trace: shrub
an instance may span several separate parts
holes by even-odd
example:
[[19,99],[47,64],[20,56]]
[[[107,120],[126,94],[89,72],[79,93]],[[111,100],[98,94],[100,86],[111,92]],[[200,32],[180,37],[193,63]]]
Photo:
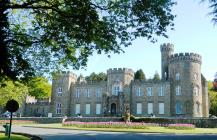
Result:
[[195,125],[191,124],[170,124],[169,123],[168,128],[171,129],[183,130],[194,129],[195,127]]

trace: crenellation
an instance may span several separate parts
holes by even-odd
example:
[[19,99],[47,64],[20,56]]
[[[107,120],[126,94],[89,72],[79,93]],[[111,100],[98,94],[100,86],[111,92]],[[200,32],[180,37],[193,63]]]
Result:
[[165,43],[160,46],[161,51],[173,51],[174,49],[174,45],[169,43]]
[[171,55],[169,59],[169,63],[176,63],[180,61],[192,62],[201,64],[202,63],[202,59],[201,55],[194,53],[178,53]]

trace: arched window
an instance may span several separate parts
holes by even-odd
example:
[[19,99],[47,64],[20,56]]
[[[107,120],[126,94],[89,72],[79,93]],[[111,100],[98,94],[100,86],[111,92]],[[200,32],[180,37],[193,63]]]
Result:
[[197,86],[196,85],[193,89],[193,93],[195,96],[199,96],[199,87]]
[[177,81],[180,80],[180,73],[176,73],[176,79]]
[[116,97],[119,93],[119,91],[120,93],[122,89],[121,84],[122,83],[118,80],[116,80],[113,85],[112,88],[112,95],[116,95]]
[[196,114],[200,114],[200,103],[198,102],[196,102],[195,111]]
[[182,112],[182,106],[180,102],[178,100],[176,103],[175,109],[176,107],[176,114],[181,114]]

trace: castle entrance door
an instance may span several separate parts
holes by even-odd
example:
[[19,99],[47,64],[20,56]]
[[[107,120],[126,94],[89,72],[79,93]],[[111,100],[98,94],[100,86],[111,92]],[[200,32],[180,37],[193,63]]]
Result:
[[115,115],[116,113],[116,105],[117,104],[113,103],[111,105],[111,115]]

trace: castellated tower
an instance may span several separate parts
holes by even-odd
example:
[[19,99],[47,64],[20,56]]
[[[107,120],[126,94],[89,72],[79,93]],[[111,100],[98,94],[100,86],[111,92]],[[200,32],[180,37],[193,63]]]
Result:
[[51,104],[51,110],[52,116],[57,117],[63,116],[68,115],[66,116],[70,115],[70,108],[71,96],[70,92],[72,87],[71,86],[77,81],[77,77],[74,73],[68,72],[62,72],[53,77],[52,83],[52,87]]
[[204,113],[203,106],[203,96],[204,96],[202,92],[203,89],[201,79],[201,56],[197,54],[193,53],[178,53],[180,54],[175,54],[170,56],[169,59],[169,78],[171,81],[171,116],[175,116],[194,117],[203,117],[203,111]]
[[167,44],[165,43],[163,44],[162,44],[160,48],[161,50],[161,78],[164,80],[168,80],[169,70],[168,72],[169,61],[169,57],[173,54],[174,48],[173,44],[167,43]]
[[131,82],[134,78],[134,73],[132,69],[122,68],[115,68],[113,69],[108,69],[107,72],[107,89],[108,93],[112,94],[113,91],[112,90],[114,85],[118,84],[121,89],[119,90],[122,91],[123,91],[123,88],[130,85]]

